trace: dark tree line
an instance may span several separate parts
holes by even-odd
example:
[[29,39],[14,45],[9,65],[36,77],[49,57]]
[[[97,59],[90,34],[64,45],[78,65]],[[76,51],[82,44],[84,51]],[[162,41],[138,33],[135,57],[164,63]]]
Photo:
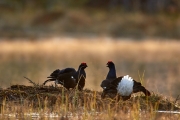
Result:
[[92,0],[86,3],[90,6],[106,8],[104,7],[108,8],[106,7],[113,8],[118,8],[122,9],[126,11],[136,11],[136,10],[144,12],[161,12],[163,11],[168,12],[166,11],[173,12],[178,12],[180,9],[180,1],[178,0],[97,0],[96,2]]
[[153,12],[159,12],[163,11],[167,12],[179,12],[180,10],[180,0],[0,0],[0,7],[14,7],[20,9],[26,9],[27,5],[29,7],[45,9],[51,9],[56,5],[68,7],[68,8],[73,7],[91,8],[102,9],[110,9],[117,8],[121,10],[130,11],[139,11],[152,13]]

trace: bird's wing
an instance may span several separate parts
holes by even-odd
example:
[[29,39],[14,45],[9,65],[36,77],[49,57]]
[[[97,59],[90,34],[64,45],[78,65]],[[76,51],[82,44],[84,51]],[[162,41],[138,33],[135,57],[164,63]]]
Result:
[[73,68],[64,68],[66,69],[62,69],[59,74],[63,74],[68,73],[75,72],[77,71]]
[[100,86],[104,89],[105,89],[110,85],[110,81],[106,79],[107,80],[103,80]]
[[74,71],[72,71],[67,73],[61,74],[59,74],[57,78],[58,83],[62,85],[66,88],[74,88],[76,85],[76,80],[73,75],[74,75]]
[[76,82],[75,78],[74,80],[74,74],[77,72],[73,71],[68,71],[70,72],[64,72],[63,74],[59,74],[57,78],[59,80],[57,81],[66,82],[63,80],[69,79],[73,79],[74,81],[72,82]]
[[141,86],[141,83],[134,80],[133,79],[134,83],[134,86]]
[[134,80],[132,81],[134,81],[133,92],[135,93],[139,92],[143,92],[146,96],[150,96],[151,94],[144,86],[143,87],[141,83]]
[[110,84],[111,84],[111,86],[117,87],[118,83],[122,80],[123,76],[117,78],[113,80],[112,80]]
[[60,72],[62,70],[57,69],[51,73],[49,77],[46,78],[56,78]]
[[[60,84],[63,84],[65,82],[63,81],[67,79],[71,79],[71,78],[74,74],[76,71],[74,68],[66,68],[61,70],[57,69],[51,73],[49,77],[46,77],[49,79],[45,81],[44,84],[45,84],[50,81],[54,81],[58,80],[59,85]],[[73,82],[77,82],[75,80],[75,78]]]
[[59,75],[72,72],[76,72],[77,71],[73,68],[66,68],[61,70],[57,69],[51,73],[49,77],[46,78],[57,78]]

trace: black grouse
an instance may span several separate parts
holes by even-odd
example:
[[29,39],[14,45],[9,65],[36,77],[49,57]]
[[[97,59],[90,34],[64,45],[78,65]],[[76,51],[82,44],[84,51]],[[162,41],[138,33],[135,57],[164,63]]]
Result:
[[75,88],[77,84],[78,90],[82,91],[80,90],[84,90],[83,89],[85,85],[85,81],[86,77],[85,68],[88,67],[86,63],[81,63],[79,66],[78,70],[77,71],[73,68],[67,68],[60,70],[59,69],[55,70],[49,77],[46,78],[50,78],[43,83],[44,85],[48,82],[51,81],[55,81],[55,84],[60,84],[64,86],[65,88],[69,90],[71,88]]
[[[110,83],[106,85],[105,89],[103,89],[103,92],[101,96],[103,99],[106,95],[107,94],[111,97],[116,97],[114,96],[118,95],[118,100],[121,96],[123,100],[126,100],[130,98],[132,93],[143,92],[146,96],[150,96],[151,95],[149,91],[144,87],[141,84],[141,83],[134,80],[130,77],[128,76],[130,75],[125,75],[127,76],[123,76],[113,79],[114,80],[110,80]],[[112,73],[116,72],[117,71],[112,71]],[[112,61],[111,65],[113,63]],[[111,69],[110,70],[111,72]]]
[[111,81],[115,79],[116,77],[117,79],[116,72],[116,71],[114,63],[112,61],[108,61],[107,64],[106,64],[109,69],[109,71],[107,75],[105,80],[102,81],[101,86],[104,90],[105,89],[110,85]]

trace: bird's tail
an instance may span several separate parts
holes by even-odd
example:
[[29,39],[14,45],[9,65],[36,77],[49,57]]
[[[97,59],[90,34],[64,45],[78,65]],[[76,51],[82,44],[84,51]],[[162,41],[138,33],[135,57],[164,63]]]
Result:
[[49,77],[46,78],[50,78],[44,82],[43,85],[44,85],[48,82],[52,81],[56,81],[57,78],[60,71],[61,70],[57,69],[51,73]]
[[151,94],[146,88],[140,85],[141,86],[135,86],[133,89],[134,94],[135,93],[139,92],[143,92],[146,96],[150,96]]
[[59,73],[61,72],[59,71],[61,70],[57,69],[51,73],[49,77],[46,78],[57,78]]
[[54,78],[52,78],[47,80],[42,84],[44,85],[48,82],[57,80]]

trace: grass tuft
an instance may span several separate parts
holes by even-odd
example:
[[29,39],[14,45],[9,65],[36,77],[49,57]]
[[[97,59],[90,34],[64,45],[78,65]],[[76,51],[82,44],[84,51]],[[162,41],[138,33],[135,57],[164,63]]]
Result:
[[86,89],[82,91],[74,90],[69,91],[61,87],[43,86],[37,87],[33,86],[17,85],[13,85],[8,88],[0,91],[0,98],[4,98],[0,100],[1,108],[1,114],[7,114],[12,113],[17,114],[21,117],[26,117],[25,114],[30,113],[35,113],[35,112],[39,113],[42,118],[45,113],[56,113],[60,117],[68,118],[68,119],[72,118],[73,119],[77,118],[86,119],[100,119],[102,116],[102,119],[116,119],[123,118],[121,115],[128,119],[132,119],[151,118],[157,118],[156,111],[160,110],[171,111],[175,111],[180,110],[180,107],[172,101],[171,101],[164,97],[158,94],[153,94],[148,97],[144,96],[140,93],[135,95],[130,99],[126,101],[121,100],[119,101],[113,100],[109,98],[101,99],[101,92]]

